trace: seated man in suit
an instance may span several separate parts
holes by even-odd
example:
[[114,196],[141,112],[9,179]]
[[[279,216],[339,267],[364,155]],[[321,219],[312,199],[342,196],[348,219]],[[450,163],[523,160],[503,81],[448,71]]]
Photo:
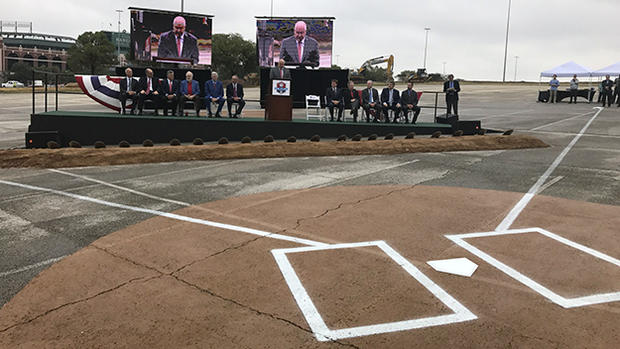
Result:
[[[244,94],[243,85],[238,82],[238,75],[233,75],[231,79],[233,81],[226,87],[227,104],[229,117],[234,118],[238,118],[242,111],[246,103],[243,98]],[[232,115],[232,106],[235,103],[239,105],[235,114],[236,115]]]
[[378,92],[373,86],[373,81],[368,79],[367,84],[367,88],[362,91],[362,106],[366,113],[366,121],[370,123],[370,115],[373,114],[373,122],[378,122],[378,118],[380,113],[382,109]]
[[138,85],[139,94],[138,103],[139,115],[143,114],[144,101],[151,100],[154,105],[154,115],[158,115],[158,109],[161,101],[159,91],[159,79],[153,77],[153,71],[148,67],[145,72],[146,76],[140,78]]
[[211,106],[212,103],[217,103],[218,107],[216,112],[215,117],[220,118],[222,114],[220,114],[225,102],[223,86],[222,82],[218,80],[218,73],[213,71],[211,75],[212,79],[206,82],[205,83],[205,97],[208,114],[208,117],[213,117]]
[[394,82],[389,80],[388,86],[382,90],[381,97],[382,106],[383,112],[385,116],[385,122],[388,123],[390,122],[389,115],[389,110],[393,110],[394,114],[394,123],[396,123],[398,119],[401,108],[399,91],[394,88]]
[[137,96],[138,81],[133,78],[133,73],[131,68],[128,68],[125,70],[126,76],[124,79],[120,80],[120,90],[119,99],[121,103],[121,111],[122,115],[126,115],[126,102],[129,98],[132,102],[130,114],[134,115],[137,105],[138,95]]
[[180,116],[183,116],[183,112],[184,106],[187,101],[193,102],[197,117],[199,117],[201,105],[200,100],[200,87],[198,82],[193,79],[193,72],[189,71],[185,73],[187,78],[180,83],[179,113]]
[[285,62],[283,59],[279,59],[277,67],[275,67],[271,68],[270,73],[270,80],[279,79],[291,79],[291,75],[289,69],[285,68]]
[[171,70],[167,70],[167,78],[161,85],[162,106],[164,116],[168,116],[168,106],[170,105],[171,114],[174,116],[177,111],[177,107],[179,99],[180,87],[179,81],[174,79],[174,72]]
[[331,82],[331,87],[327,89],[325,94],[326,98],[327,107],[330,113],[330,121],[334,122],[334,108],[338,108],[338,114],[337,121],[342,123],[342,116],[344,108],[344,103],[342,91],[337,87],[338,83],[338,80],[334,79]]
[[403,91],[400,98],[401,102],[403,115],[405,119],[405,123],[408,123],[408,117],[409,111],[413,111],[415,113],[412,117],[412,123],[415,124],[422,109],[418,105],[418,96],[417,92],[413,88],[413,82],[409,81],[407,84],[407,90]]
[[358,115],[358,111],[360,106],[360,97],[358,91],[354,87],[354,82],[350,80],[348,83],[348,88],[343,90],[344,105],[346,109],[350,109],[350,113],[354,118],[354,122],[357,122]]
[[319,46],[316,40],[306,35],[307,33],[307,27],[306,23],[302,21],[298,21],[295,25],[294,30],[294,35],[282,40],[280,53],[279,57],[287,63],[297,63],[303,65],[308,65],[314,67],[319,66]]
[[195,36],[185,31],[186,27],[186,20],[180,16],[176,16],[173,21],[173,29],[160,35],[158,50],[157,56],[161,58],[182,58],[191,59],[192,64],[197,64],[199,60],[198,40]]

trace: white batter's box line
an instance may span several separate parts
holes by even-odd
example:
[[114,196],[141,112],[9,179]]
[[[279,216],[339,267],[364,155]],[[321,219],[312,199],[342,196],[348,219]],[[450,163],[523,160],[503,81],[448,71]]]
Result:
[[526,228],[503,231],[499,231],[463,234],[455,235],[445,235],[445,237],[493,266],[551,301],[565,308],[572,308],[592,305],[596,304],[620,301],[620,292],[616,292],[590,295],[574,298],[566,298],[557,294],[546,287],[537,282],[465,241],[466,239],[530,233],[536,232],[566,245],[574,248],[595,257],[620,267],[620,260],[586,246],[580,244],[550,232],[541,228]]
[[[313,246],[296,248],[276,249],[271,251],[298,305],[317,340],[322,341],[329,341],[364,336],[423,328],[462,322],[478,319],[475,315],[435,283],[405,258],[393,249],[384,241],[337,244],[325,246]],[[419,282],[444,304],[455,313],[452,314],[408,320],[332,330],[328,328],[304,287],[286,255],[292,253],[366,247],[377,246],[409,274]]]

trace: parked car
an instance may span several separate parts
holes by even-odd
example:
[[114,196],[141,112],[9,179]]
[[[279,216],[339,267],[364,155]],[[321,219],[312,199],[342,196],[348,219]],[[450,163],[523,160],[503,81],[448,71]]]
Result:
[[2,87],[5,88],[15,88],[24,87],[26,86],[22,83],[18,81],[11,80],[4,83],[3,82]]

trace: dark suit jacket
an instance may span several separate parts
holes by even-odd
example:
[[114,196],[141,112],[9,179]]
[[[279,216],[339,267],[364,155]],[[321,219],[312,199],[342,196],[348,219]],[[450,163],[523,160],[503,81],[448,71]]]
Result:
[[[369,104],[370,98],[369,99],[370,95],[367,87],[362,92],[362,102],[364,105]],[[374,88],[372,88],[373,100],[374,103],[380,104],[380,100],[378,91]]]
[[131,78],[131,82],[129,87],[128,89],[127,82],[127,77],[123,77],[125,78],[121,79],[119,84],[120,86],[120,93],[126,93],[129,91],[136,91],[138,87],[138,82],[135,78]]
[[[388,103],[389,106],[389,89],[385,87],[382,91],[381,96],[381,103]],[[400,95],[398,90],[394,89],[393,88],[392,99],[392,105],[390,106],[394,106],[398,103],[400,103]]]
[[416,106],[418,103],[418,95],[416,91],[412,89],[410,95],[408,88],[401,93],[400,99],[400,103],[404,106],[410,104]]
[[614,82],[611,80],[603,80],[602,83],[603,91],[607,92],[611,91],[613,86],[614,86]]
[[169,31],[160,35],[158,50],[157,56],[163,58],[183,58],[192,59],[193,64],[197,64],[199,60],[198,42],[196,37],[188,32],[184,32],[183,37],[183,45],[181,57],[179,57],[177,50],[176,38],[173,32]]
[[217,80],[214,87],[213,80],[208,80],[205,84],[205,97],[208,98],[223,98],[224,96],[223,83],[219,80]]
[[[226,96],[228,99],[232,99],[234,95],[234,92],[233,85],[231,82],[226,88]],[[237,83],[237,97],[243,99],[244,95],[243,85],[239,83]]]
[[352,104],[351,99],[354,99],[360,101],[360,98],[359,93],[356,89],[350,90],[346,88],[342,90],[342,91],[345,107],[350,109]]
[[334,100],[336,100],[340,101],[340,104],[343,104],[344,100],[343,98],[343,94],[341,89],[337,87],[335,93],[334,90],[330,87],[326,89],[326,93],[325,94],[327,103],[329,103]]
[[447,95],[456,95],[457,100],[458,98],[458,94],[460,91],[460,85],[458,81],[454,80],[453,81],[454,85],[453,85],[456,91],[454,92],[448,92],[448,90],[450,86],[450,81],[446,81],[444,84],[443,91],[447,93]]
[[161,82],[160,87],[160,93],[165,96],[172,95],[179,95],[180,93],[180,82],[177,80],[173,80],[172,83],[172,90],[170,90],[170,86],[167,78]]
[[304,43],[303,56],[301,60],[299,60],[296,40],[294,36],[289,37],[283,40],[281,44],[280,57],[283,60],[288,63],[303,63],[315,67],[319,66],[319,46],[316,40],[306,35]]
[[[270,71],[270,80],[277,79],[281,79],[280,72],[280,71],[278,67],[272,67]],[[283,75],[282,79],[291,79],[291,77],[290,70],[286,68],[283,68]]]
[[[147,87],[147,77],[141,77],[138,83],[138,86],[137,91],[139,92],[143,90],[146,91]],[[152,89],[151,93],[157,91],[161,90],[160,89],[159,79],[155,77],[152,78]]]

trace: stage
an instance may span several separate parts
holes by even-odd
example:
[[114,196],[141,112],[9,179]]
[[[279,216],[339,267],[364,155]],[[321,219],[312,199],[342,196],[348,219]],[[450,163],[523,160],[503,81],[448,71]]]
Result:
[[216,141],[225,136],[229,141],[237,142],[246,136],[256,141],[262,141],[266,135],[271,135],[277,140],[284,140],[291,136],[301,140],[308,139],[314,135],[327,139],[345,135],[349,138],[357,134],[367,137],[373,133],[381,137],[391,133],[395,136],[404,136],[411,132],[421,135],[429,135],[439,130],[443,134],[451,134],[458,129],[463,129],[465,134],[475,134],[464,126],[434,123],[398,124],[310,121],[303,119],[293,119],[293,121],[266,121],[261,118],[243,118],[239,119],[196,117],[142,116],[120,115],[115,113],[64,111],[33,113],[26,137],[26,148],[44,147],[48,140],[58,141],[62,146],[67,146],[70,141],[74,140],[85,146],[92,145],[97,141],[102,141],[108,145],[117,145],[122,139],[132,144],[140,144],[147,138],[156,143],[166,143],[175,138],[183,142],[191,142],[196,138],[202,138],[205,142]]

